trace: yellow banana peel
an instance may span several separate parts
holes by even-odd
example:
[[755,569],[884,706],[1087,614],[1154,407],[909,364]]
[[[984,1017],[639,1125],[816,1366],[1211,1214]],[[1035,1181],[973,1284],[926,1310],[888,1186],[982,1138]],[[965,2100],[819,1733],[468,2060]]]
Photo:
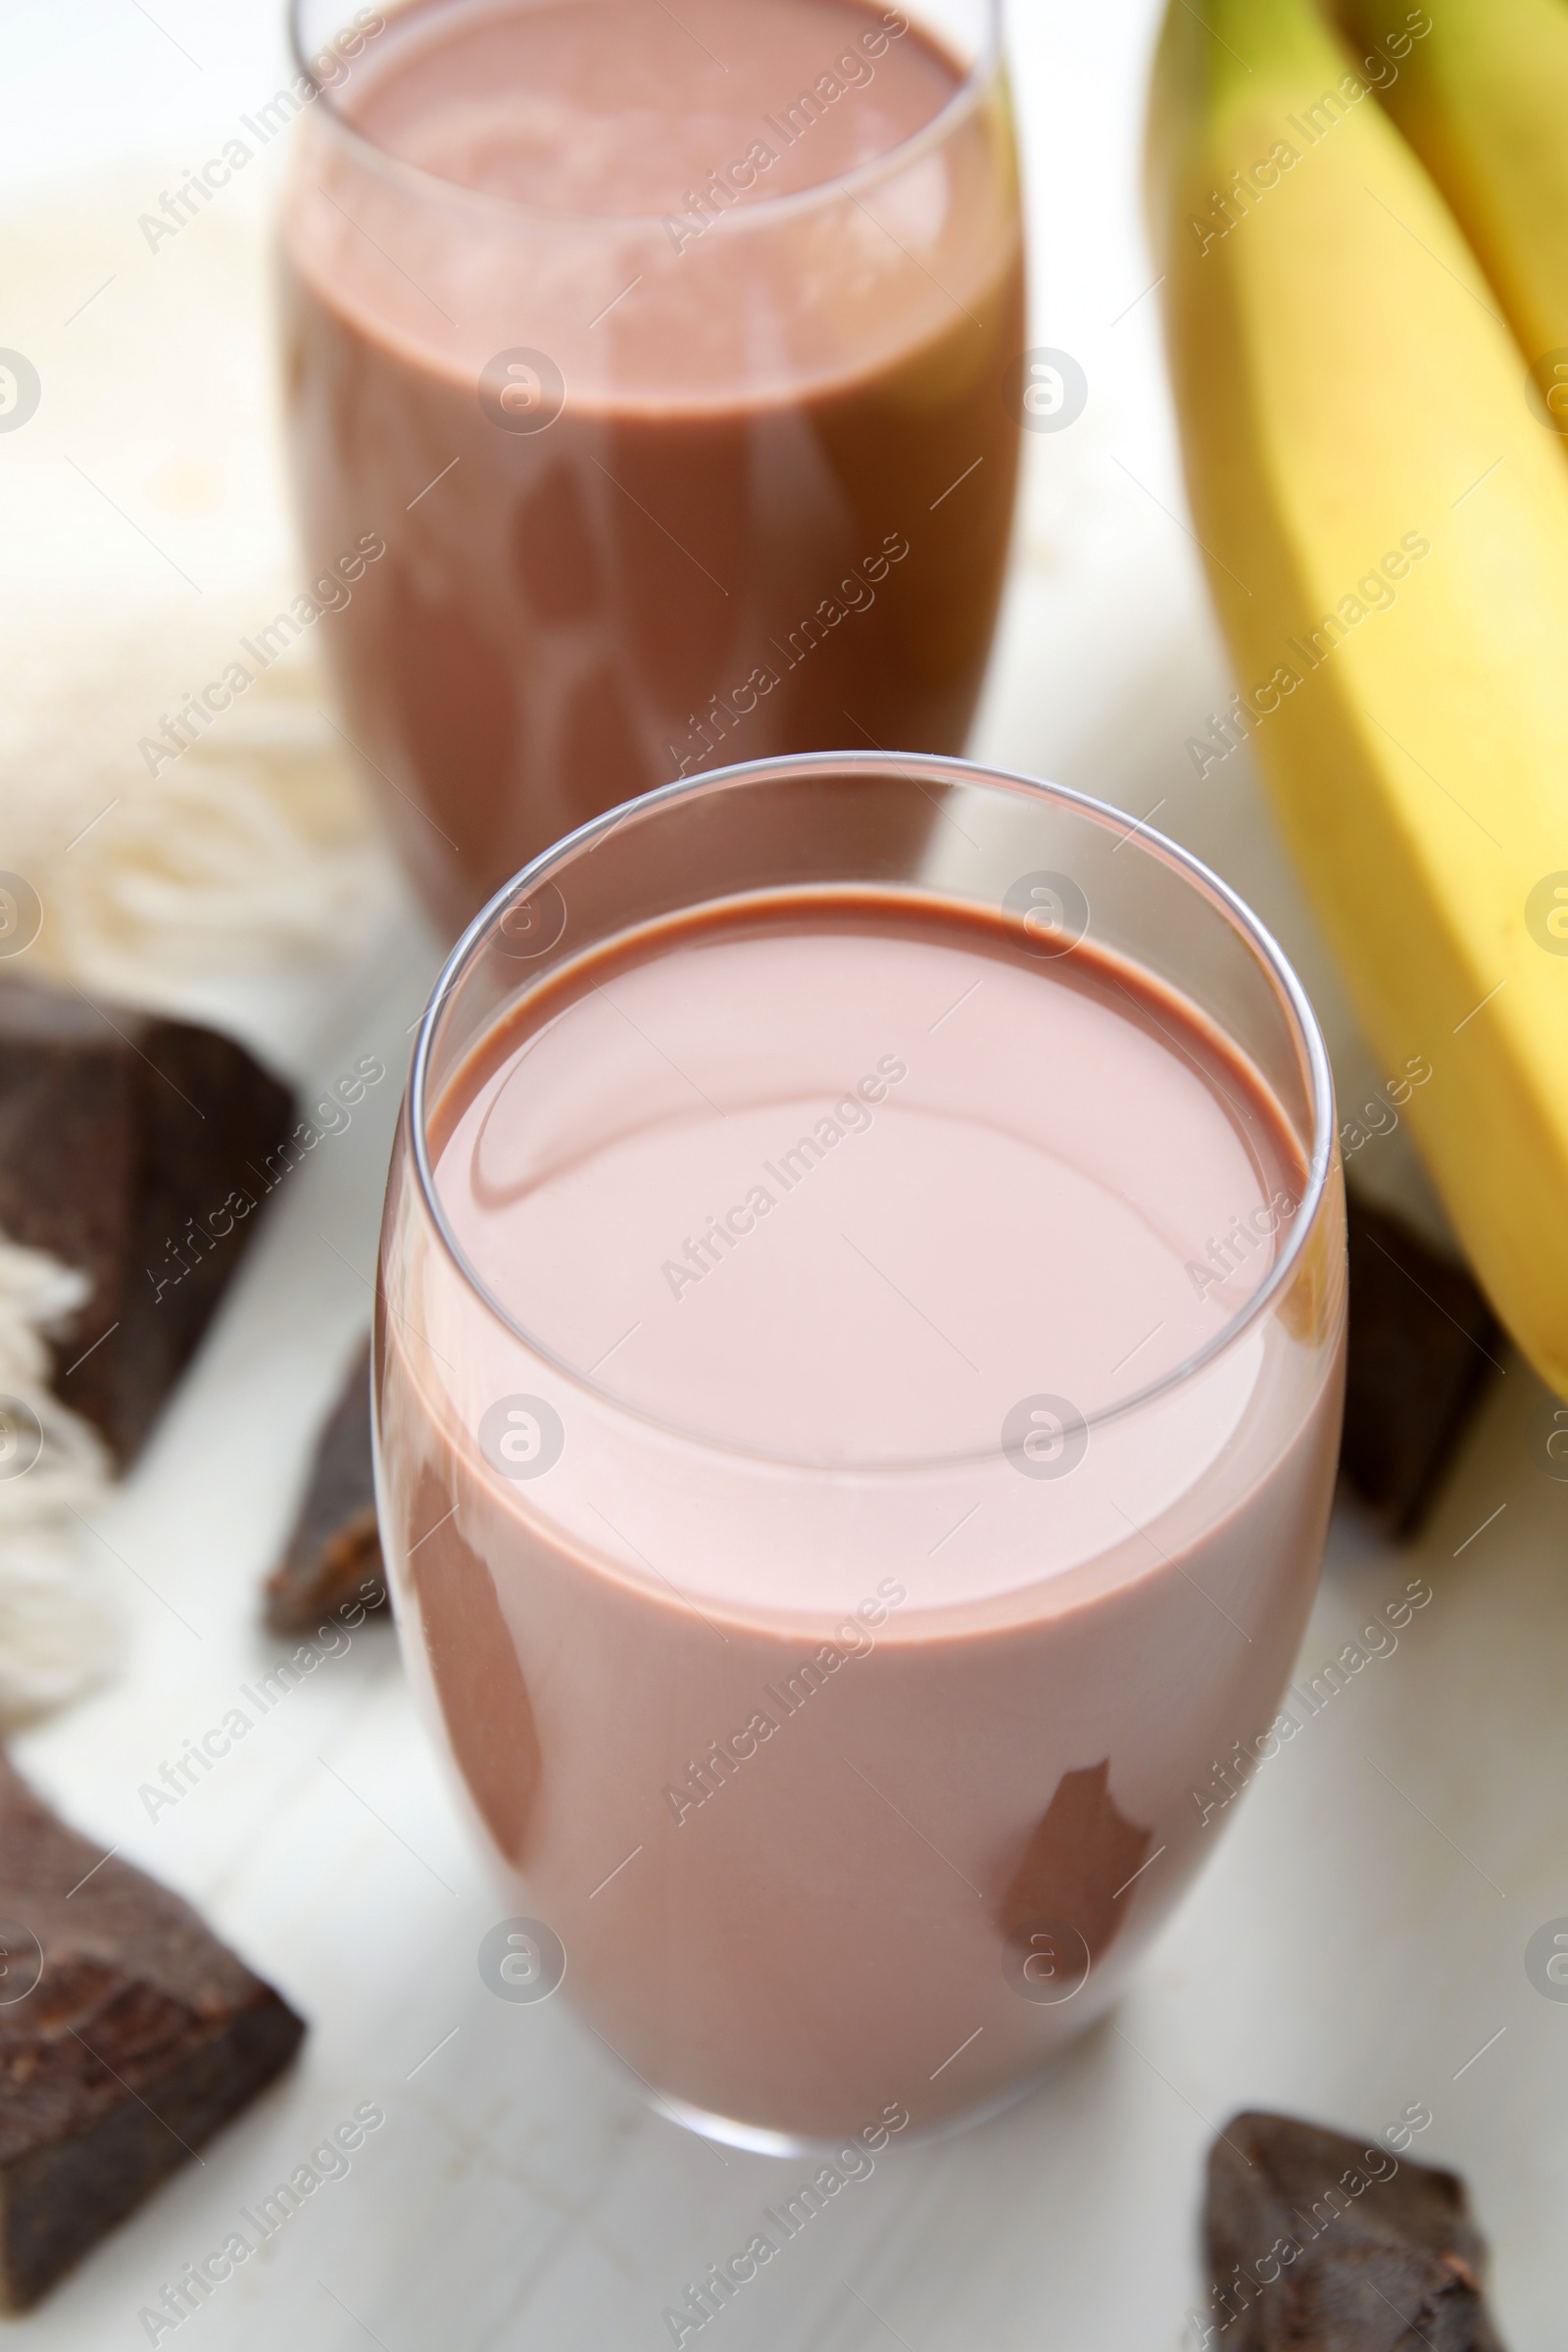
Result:
[[[1341,21],[1353,44],[1356,65],[1436,182],[1466,236],[1521,347],[1524,363],[1568,360],[1568,9],[1563,0],[1435,0],[1431,14],[1402,0],[1340,0]],[[1568,370],[1557,376],[1549,366],[1538,379],[1544,396],[1561,390],[1560,411],[1568,411]]]
[[1150,195],[1191,503],[1257,756],[1294,856],[1348,983],[1366,1035],[1392,1075],[1419,1055],[1433,1070],[1405,1109],[1448,1212],[1495,1307],[1542,1375],[1568,1396],[1568,466],[1526,402],[1519,355],[1452,215],[1311,0],[1207,0],[1202,14],[1172,0],[1156,61],[1151,120]]

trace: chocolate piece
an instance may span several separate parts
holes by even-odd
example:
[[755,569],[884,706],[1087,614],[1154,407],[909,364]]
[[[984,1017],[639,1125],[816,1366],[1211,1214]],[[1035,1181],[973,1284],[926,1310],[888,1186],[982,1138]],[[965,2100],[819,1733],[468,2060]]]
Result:
[[1205,2217],[1212,2321],[1202,2340],[1242,2352],[1503,2352],[1482,2296],[1487,2248],[1470,2216],[1464,2185],[1456,2175],[1396,2157],[1391,2149],[1277,2114],[1245,2113],[1232,2120],[1209,2152]]
[[0,983],[0,1230],[15,1243],[44,1250],[87,1274],[93,1287],[68,1341],[57,1345],[55,1386],[62,1399],[97,1425],[122,1463],[133,1458],[201,1336],[251,1234],[256,1210],[299,1152],[283,1143],[295,1120],[290,1096],[240,1046],[211,1031],[7,975]]
[[63,1825],[0,1757],[0,2307],[23,2310],[266,2084],[291,2057],[306,2029],[297,2015],[215,1937],[185,1901]]
[[1348,1483],[1390,1536],[1405,1537],[1417,1531],[1436,1498],[1445,1473],[1500,1354],[1503,1334],[1466,1269],[1431,1251],[1400,1219],[1369,1207],[1351,1194],[1348,1204],[1349,1281],[1348,1386],[1340,1467]]
[[371,1442],[369,1344],[368,1340],[354,1362],[318,1443],[307,1490],[282,1560],[266,1583],[266,1623],[279,1634],[306,1631],[334,1610],[357,1601],[369,1611],[385,1607],[388,1598],[375,1510]]
[[1128,1913],[1116,1900],[1144,1864],[1152,1833],[1125,1819],[1108,1793],[1109,1757],[1095,1766],[1065,1773],[1032,1834],[1025,1852],[1002,1901],[1000,1923],[1004,1937],[1028,1951],[1032,1931],[1042,1920],[1069,1926],[1083,1938],[1089,1963],[1099,1961]]

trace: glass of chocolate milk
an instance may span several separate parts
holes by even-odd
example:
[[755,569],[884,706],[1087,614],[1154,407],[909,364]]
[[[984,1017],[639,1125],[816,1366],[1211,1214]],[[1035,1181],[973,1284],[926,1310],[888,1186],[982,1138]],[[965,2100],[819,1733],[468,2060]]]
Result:
[[975,708],[997,613],[1012,510],[1025,353],[1019,190],[996,0],[884,9],[863,0],[413,0],[341,23],[343,0],[294,0],[301,106],[284,228],[285,386],[300,517],[313,569],[358,566],[326,638],[343,724],[428,907],[453,932],[523,862],[587,818],[651,787],[740,760],[845,745],[957,753]]
[[860,753],[752,763],[668,786],[582,828],[502,890],[460,941],[421,1025],[384,1211],[376,1367],[379,1507],[399,1624],[418,1697],[509,1889],[482,1968],[506,1998],[565,1997],[674,2117],[737,2144],[777,2151],[974,2119],[1015,2096],[1106,2006],[1222,1832],[1237,1793],[1296,1730],[1277,1710],[1312,1597],[1336,1467],[1343,1369],[1345,1222],[1330,1076],[1315,1020],[1281,952],[1230,891],[1181,851],[1082,795],[938,758]]

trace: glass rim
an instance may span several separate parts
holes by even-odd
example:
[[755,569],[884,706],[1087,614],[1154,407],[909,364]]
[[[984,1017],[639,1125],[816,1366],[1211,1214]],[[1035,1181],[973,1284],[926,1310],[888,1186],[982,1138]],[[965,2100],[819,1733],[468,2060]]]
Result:
[[1137,845],[1206,898],[1233,925],[1282,1000],[1307,1076],[1313,1133],[1298,1140],[1307,1147],[1305,1181],[1286,1245],[1258,1289],[1205,1345],[1147,1385],[1082,1417],[1085,1431],[1130,1416],[1179,1389],[1238,1344],[1288,1287],[1315,1233],[1334,1160],[1336,1130],[1332,1070],[1321,1029],[1301,983],[1274,936],[1234,889],[1193,854],[1121,810],[1070,787],[955,757],[850,751],[789,755],[734,764],[658,787],[585,822],[531,860],[490,898],[455,944],[434,984],[416,1033],[404,1107],[421,1203],[446,1254],[468,1293],[515,1339],[574,1390],[615,1413],[697,1446],[787,1470],[843,1476],[905,1475],[997,1462],[1006,1450],[1000,1441],[975,1449],[866,1461],[777,1453],[674,1422],[604,1388],[529,1331],[491,1292],[461,1247],[442,1206],[428,1151],[427,1102],[430,1059],[439,1020],[469,968],[511,908],[628,823],[724,792],[826,771],[873,776],[904,775],[913,782],[975,783],[1024,799],[1043,799]]
[[[447,178],[402,157],[363,130],[333,102],[333,88],[316,71],[304,37],[303,19],[308,0],[289,0],[287,19],[289,49],[299,76],[311,84],[311,99],[324,101],[326,118],[347,145],[370,160],[377,170],[430,199],[470,205],[504,220],[601,235],[652,232],[673,216],[661,212],[603,214],[533,203]],[[763,223],[839,201],[909,168],[931,149],[943,145],[996,80],[1004,68],[1002,0],[980,0],[986,30],[971,65],[937,114],[905,140],[834,179],[814,181],[804,188],[737,204],[714,218],[714,225],[736,220]],[[398,17],[428,4],[428,0],[402,0],[386,12],[383,30]]]

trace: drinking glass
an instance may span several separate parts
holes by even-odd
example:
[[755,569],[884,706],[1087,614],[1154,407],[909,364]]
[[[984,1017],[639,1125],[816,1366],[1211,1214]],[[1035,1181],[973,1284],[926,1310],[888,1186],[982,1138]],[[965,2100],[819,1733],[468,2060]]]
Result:
[[[368,135],[363,119],[401,43],[462,31],[489,0],[418,0],[341,28],[342,0],[293,0],[300,107],[282,237],[285,391],[298,509],[342,724],[412,876],[449,937],[522,863],[594,813],[666,780],[734,760],[839,745],[960,752],[982,681],[1004,574],[1027,388],[1019,190],[997,0],[832,13],[824,24],[863,22],[806,92],[784,87],[737,157],[722,149],[685,211],[634,215],[531,204],[434,175]],[[755,155],[809,142],[921,41],[951,60],[950,97],[912,136],[855,170],[779,193]],[[728,42],[744,43],[746,9],[734,8]]]
[[[455,948],[419,1029],[385,1201],[375,1355],[378,1499],[383,1543],[414,1687],[510,1891],[489,1980],[510,1998],[563,1992],[670,2114],[717,2137],[775,2151],[969,2120],[1011,2098],[1107,2004],[1221,1833],[1238,1790],[1295,1733],[1277,1711],[1313,1593],[1336,1468],[1343,1370],[1345,1222],[1329,1066],[1311,1009],[1277,946],[1228,888],[1181,850],[1083,795],[949,760],[834,754],[754,763],[669,785],[579,829],[503,888]],[[1136,1356],[1080,1414],[1061,1398],[1021,1397],[1028,1429],[966,1419],[856,1457],[812,1428],[812,1399],[761,1396],[766,1367],[743,1353],[714,1366],[714,1414],[689,1427],[629,1387],[612,1329],[590,1350],[495,1296],[455,1232],[434,1172],[500,1028],[561,972],[649,924],[742,905],[816,904],[824,893],[1002,919],[1042,958],[1084,950],[1156,994],[1268,1104],[1298,1171],[1254,1231],[1278,1233],[1266,1274],[1173,1368],[1141,1380]],[[672,1114],[771,1099],[749,1035],[714,1005],[708,1053],[670,1072],[650,1048],[622,1093],[567,1046],[551,1067],[586,1078],[612,1134],[671,1091]],[[1179,1203],[1181,1173],[1156,1113],[1093,1079],[1084,1119],[1134,1140],[1149,1217]],[[512,1073],[514,1128],[547,1163],[576,1147],[536,1105],[528,1056]],[[1060,1073],[1020,1068],[977,1113],[1013,1127]],[[913,1325],[893,1302],[876,1379],[904,1397]],[[802,1068],[826,1099],[844,1086],[840,1040],[804,1036]],[[1026,1341],[1063,1308],[1023,1283],[1004,1306]],[[951,1251],[960,1282],[987,1201],[955,1199]],[[1195,1287],[1245,1245],[1220,1232]],[[567,1298],[591,1270],[571,1262],[546,1270]],[[926,1049],[912,1032],[903,1051],[914,1098]],[[935,812],[925,852],[911,811]]]

